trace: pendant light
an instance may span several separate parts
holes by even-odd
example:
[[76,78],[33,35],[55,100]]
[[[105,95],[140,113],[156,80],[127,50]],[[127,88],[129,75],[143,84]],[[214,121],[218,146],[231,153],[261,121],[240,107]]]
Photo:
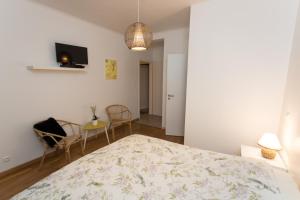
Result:
[[130,50],[139,51],[147,50],[150,46],[152,41],[152,37],[153,37],[152,33],[150,30],[144,23],[140,22],[140,0],[138,0],[138,15],[137,22],[132,24],[128,27],[126,32],[125,35],[125,42],[127,46]]

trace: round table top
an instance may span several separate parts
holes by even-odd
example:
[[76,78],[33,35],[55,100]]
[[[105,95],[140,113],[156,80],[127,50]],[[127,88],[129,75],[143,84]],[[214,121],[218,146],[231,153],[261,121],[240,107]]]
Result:
[[97,129],[104,128],[107,126],[107,122],[99,120],[98,121],[97,125],[93,125],[93,123],[91,122],[89,122],[83,126],[83,130],[93,130]]

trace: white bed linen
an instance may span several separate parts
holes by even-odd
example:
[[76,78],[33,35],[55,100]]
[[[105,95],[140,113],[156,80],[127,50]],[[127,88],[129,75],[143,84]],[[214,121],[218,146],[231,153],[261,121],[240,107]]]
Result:
[[295,199],[300,200],[300,196],[298,187],[297,185],[290,174],[284,170],[276,168],[275,169],[275,176],[281,190],[282,195],[282,199],[287,200],[293,200]]
[[190,200],[213,199],[225,200],[237,199],[254,200],[258,199],[273,200],[299,200],[299,192],[288,175],[283,173],[264,163],[235,156],[206,151],[177,144],[154,138],[140,135],[131,135],[83,157],[45,178],[12,198],[16,200],[67,199],[104,199],[129,200],[133,199],[146,200],[185,199]]

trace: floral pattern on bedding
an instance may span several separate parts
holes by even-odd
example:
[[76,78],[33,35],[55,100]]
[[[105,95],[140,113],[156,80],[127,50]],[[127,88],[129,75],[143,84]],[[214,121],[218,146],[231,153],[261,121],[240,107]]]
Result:
[[52,199],[67,200],[71,199],[92,200],[96,199],[107,200],[113,199],[118,200],[132,199],[143,200],[189,199],[202,200],[220,200],[243,199],[247,200],[266,199],[271,200],[281,199],[280,190],[274,179],[274,173],[272,168],[262,163],[254,161],[250,161],[240,157],[211,152],[185,146],[150,137],[139,135],[131,135],[85,156],[61,169],[35,184],[12,198],[15,200],[33,200]]

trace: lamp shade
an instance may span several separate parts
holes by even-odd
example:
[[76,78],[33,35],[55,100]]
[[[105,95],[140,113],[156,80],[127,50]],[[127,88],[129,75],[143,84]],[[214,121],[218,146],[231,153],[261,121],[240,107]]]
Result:
[[282,148],[280,143],[276,134],[272,133],[264,133],[260,139],[259,138],[258,144],[263,147],[266,148],[274,150],[281,150],[281,148]]
[[144,24],[140,22],[136,22],[128,27],[126,32],[125,35],[125,42],[128,48],[132,50],[139,51],[147,50],[150,46],[152,41],[153,36],[148,27]]

